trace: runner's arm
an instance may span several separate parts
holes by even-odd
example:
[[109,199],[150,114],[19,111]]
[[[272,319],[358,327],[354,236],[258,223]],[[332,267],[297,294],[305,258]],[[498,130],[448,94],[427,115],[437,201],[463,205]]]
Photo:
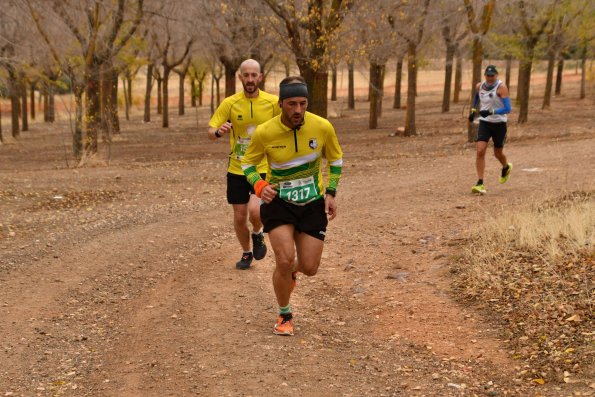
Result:
[[505,84],[501,84],[498,88],[497,93],[498,95],[502,100],[504,107],[497,109],[493,110],[495,114],[507,114],[511,112],[512,108],[508,89]]
[[230,117],[230,112],[231,108],[228,102],[224,100],[214,113],[208,125],[207,133],[210,140],[216,140],[220,138],[224,133],[228,133],[231,128],[231,123],[228,121]]
[[262,190],[268,183],[262,179],[257,169],[258,163],[259,165],[265,155],[264,150],[264,146],[260,139],[259,128],[257,127],[253,134],[247,149],[242,159],[242,170],[244,173],[248,182],[255,187],[254,188],[259,198]]
[[476,91],[474,98],[471,113],[477,112],[477,110],[479,106],[480,99],[479,98],[479,91]]
[[327,160],[328,170],[328,180],[325,193],[330,195],[335,196],[336,192],[342,172],[342,150],[339,144],[334,128],[331,125],[330,128],[327,141],[325,145],[325,151],[324,156]]

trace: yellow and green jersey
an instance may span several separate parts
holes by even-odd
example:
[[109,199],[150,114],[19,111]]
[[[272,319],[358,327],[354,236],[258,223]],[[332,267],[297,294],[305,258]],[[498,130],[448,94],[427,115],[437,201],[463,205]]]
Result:
[[[271,184],[275,184],[280,198],[290,203],[298,205],[304,205],[319,198],[323,197],[326,190],[335,193],[342,171],[342,151],[332,124],[328,120],[306,111],[303,124],[298,128],[292,129],[281,122],[281,115],[276,117],[258,126],[253,135],[249,145],[242,160],[242,168],[249,182],[253,185],[261,179],[257,166],[264,159],[268,160],[267,181]],[[326,159],[328,170],[328,181],[325,189],[322,172],[322,159]]]
[[[227,98],[219,106],[209,122],[209,127],[218,128],[229,120],[232,124],[232,129],[229,135],[230,149],[228,171],[233,174],[243,175],[241,166],[241,162],[252,135],[257,126],[279,114],[280,110],[278,97],[260,90],[257,98],[247,98],[243,90]],[[262,163],[258,164],[258,171],[264,173],[267,168],[266,161],[264,158]]]

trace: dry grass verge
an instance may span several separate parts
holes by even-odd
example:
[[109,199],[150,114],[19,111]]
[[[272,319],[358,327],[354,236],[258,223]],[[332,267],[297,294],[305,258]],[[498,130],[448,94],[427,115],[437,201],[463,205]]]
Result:
[[594,249],[595,237],[595,196],[592,192],[578,191],[518,210],[505,213],[473,232],[453,267],[456,290],[461,299],[473,301],[485,308],[489,317],[497,322],[512,348],[511,355],[518,360],[522,375],[539,383],[546,381],[559,381],[572,382],[578,377],[592,379],[595,358],[593,282],[595,271]]

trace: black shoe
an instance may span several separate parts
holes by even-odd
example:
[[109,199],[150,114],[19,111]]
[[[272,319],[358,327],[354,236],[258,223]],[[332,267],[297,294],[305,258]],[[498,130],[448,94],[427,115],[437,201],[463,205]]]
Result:
[[251,253],[244,253],[240,261],[236,263],[236,269],[243,270],[250,268],[253,258],[253,254]]
[[253,253],[254,259],[259,260],[263,259],[266,255],[267,251],[264,235],[262,232],[258,234],[252,234],[253,249]]

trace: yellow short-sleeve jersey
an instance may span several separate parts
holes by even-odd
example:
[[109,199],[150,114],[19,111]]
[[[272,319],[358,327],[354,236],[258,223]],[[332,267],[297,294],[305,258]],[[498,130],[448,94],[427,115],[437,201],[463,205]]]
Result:
[[[278,97],[260,90],[258,97],[252,98],[245,97],[244,90],[226,98],[217,109],[209,122],[209,127],[218,128],[228,121],[232,123],[232,129],[229,136],[230,149],[228,171],[233,174],[243,175],[241,167],[241,161],[253,133],[257,126],[279,114],[280,110]],[[265,158],[262,163],[258,164],[258,171],[262,173],[266,172],[267,167]]]

